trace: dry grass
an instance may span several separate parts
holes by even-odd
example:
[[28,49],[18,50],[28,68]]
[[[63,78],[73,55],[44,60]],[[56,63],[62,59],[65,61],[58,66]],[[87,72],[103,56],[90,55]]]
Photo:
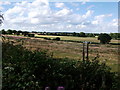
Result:
[[[27,38],[29,39],[25,39],[23,43],[23,46],[26,47],[26,48],[34,51],[35,50],[41,51],[42,50],[46,50],[48,53],[49,54],[53,55],[54,58],[64,58],[77,59],[82,60],[82,43],[71,42],[57,41],[49,40],[45,40],[41,38],[38,39],[34,38]],[[89,49],[89,59],[93,59],[98,55],[100,56],[99,59],[101,61],[107,60],[107,64],[112,67],[113,71],[117,71],[118,69],[117,70],[118,60],[118,46],[116,45],[106,45],[94,44],[90,44]],[[21,42],[16,43],[19,44],[21,44]]]
[[[63,40],[67,40],[80,41],[84,41],[95,42],[99,43],[99,39],[98,41],[96,37],[80,37],[66,36],[58,36],[44,35],[35,35],[35,37],[44,37],[53,38],[60,37],[62,41]],[[111,43],[118,43],[120,41],[116,40],[111,40]]]

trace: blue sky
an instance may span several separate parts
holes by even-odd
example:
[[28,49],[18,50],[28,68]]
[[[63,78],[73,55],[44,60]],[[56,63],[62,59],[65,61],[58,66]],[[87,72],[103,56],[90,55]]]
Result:
[[85,3],[81,2],[49,2],[46,0],[35,0],[30,2],[24,0],[23,2],[19,2],[21,1],[19,0],[12,2],[10,2],[10,0],[3,1],[1,0],[0,3],[0,12],[1,10],[4,15],[4,19],[5,17],[4,23],[1,27],[2,30],[3,28],[8,29],[24,30],[33,31],[37,31],[60,32],[84,32],[88,33],[92,32],[97,33],[101,33],[106,32],[104,33],[118,32],[118,4],[117,0],[113,2],[90,2],[90,1]]
[[[47,1],[56,2],[79,2],[83,1],[96,2],[118,2],[120,0],[49,0]],[[26,0],[14,0],[15,1],[11,0],[0,0],[3,1],[15,2],[19,2],[24,1]],[[31,2],[35,0],[33,0],[27,0],[27,1]]]

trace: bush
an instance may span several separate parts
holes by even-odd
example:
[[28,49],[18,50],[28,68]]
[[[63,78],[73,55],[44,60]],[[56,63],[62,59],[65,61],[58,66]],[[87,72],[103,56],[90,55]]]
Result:
[[55,40],[60,41],[60,39],[61,38],[57,37],[52,40]]
[[28,37],[34,37],[36,35],[32,34],[28,34]]
[[44,37],[44,39],[49,40],[51,40],[51,38]]
[[[104,64],[100,64],[98,60],[95,59],[91,61],[81,61],[66,59],[68,58],[62,59],[55,59],[46,54],[47,53],[42,51],[40,52],[37,51],[33,52],[27,50],[21,46],[19,45],[15,45],[7,43],[3,43],[3,68],[2,66],[3,72],[3,85],[2,90],[15,90],[19,89],[30,90],[45,90],[43,89],[47,86],[51,87],[51,90],[57,90],[55,89],[59,86],[64,86],[65,88],[65,90],[97,90],[117,90],[119,85],[119,83],[118,83],[120,79],[118,79],[117,73],[110,72],[110,68],[103,63]],[[105,89],[102,89],[102,86],[105,81]]]
[[100,40],[100,43],[104,44],[108,44],[112,38],[111,37],[110,35],[106,34],[101,34],[98,36],[98,40]]

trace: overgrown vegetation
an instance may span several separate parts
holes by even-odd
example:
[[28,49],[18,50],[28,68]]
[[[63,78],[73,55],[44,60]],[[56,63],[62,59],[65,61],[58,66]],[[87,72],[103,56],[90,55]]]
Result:
[[47,86],[51,87],[51,90],[57,90],[55,89],[59,86],[64,86],[65,88],[65,90],[118,90],[119,88],[120,83],[119,80],[118,73],[112,72],[110,72],[110,68],[104,63],[100,64],[98,60],[96,59],[94,59],[90,61],[83,61],[67,59],[68,58],[60,59],[55,59],[51,56],[47,55],[45,51],[40,51],[42,52],[35,51],[33,52],[28,50],[24,48],[20,45],[15,45],[9,43],[9,42],[7,43],[3,43],[2,53],[3,59],[2,57],[3,65],[3,86],[2,90],[16,90],[20,89],[29,90],[45,90],[43,89]]

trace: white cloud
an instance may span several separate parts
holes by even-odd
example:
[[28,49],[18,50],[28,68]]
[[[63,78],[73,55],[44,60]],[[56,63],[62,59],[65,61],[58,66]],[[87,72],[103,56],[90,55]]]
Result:
[[76,28],[82,28],[80,29],[85,28],[86,28],[86,25],[83,25],[79,24],[81,25],[76,25]]
[[76,8],[77,11],[81,10],[79,9],[81,8]]
[[85,3],[91,0],[82,0],[82,4],[87,4]]
[[88,10],[92,8],[96,6],[93,5],[91,5],[87,7],[87,11]]
[[31,21],[32,24],[38,24],[39,23],[39,19],[37,18],[32,18]]
[[0,7],[0,11],[2,11],[4,9],[1,5]]
[[73,7],[78,7],[82,4],[74,2],[70,2],[70,3],[72,6]]
[[71,12],[71,10],[64,8],[66,9],[63,9],[57,12],[56,15],[58,16],[62,16],[69,15]]
[[118,27],[118,19],[113,19],[111,23],[112,26]]
[[[94,32],[107,31],[111,29],[112,30],[116,29],[117,25],[117,21],[118,20],[114,19],[110,22],[105,22],[105,19],[111,17],[112,15],[113,14],[100,15],[92,17],[94,12],[95,11],[88,9],[85,14],[77,13],[74,12],[74,9],[70,9],[70,8],[65,6],[65,3],[55,3],[56,7],[61,9],[59,10],[55,10],[51,9],[47,0],[36,0],[31,3],[24,1],[20,3],[16,3],[14,7],[11,8],[6,11],[5,10],[4,17],[5,19],[4,24],[1,28],[7,28],[15,29],[20,30],[18,29],[25,30],[31,30],[52,31],[64,31],[81,32],[81,31],[88,32]],[[90,19],[93,18],[92,20]]]
[[64,8],[65,7],[64,3],[55,3],[55,6],[58,8]]
[[0,11],[4,10],[4,9],[3,5],[10,5],[11,3],[7,1],[0,1]]
[[48,6],[49,5],[48,0],[35,0],[34,2],[33,0],[32,6]]
[[8,1],[0,1],[0,5],[9,5],[12,4]]
[[96,29],[96,32],[102,33],[103,31],[104,33],[107,32],[105,33],[112,32],[116,32],[117,34],[118,30],[118,20],[116,19],[114,19],[108,22],[109,21],[105,21],[105,19],[107,19],[111,17],[113,15],[111,14],[104,14],[106,15],[101,15],[95,16],[93,21],[91,22],[91,26],[94,27],[94,33]]
[[112,14],[108,14],[106,15],[101,15],[95,16],[93,22],[92,20],[92,24],[97,24],[95,25],[103,23],[104,19],[112,16]]
[[83,14],[83,18],[87,18],[92,15],[94,11],[90,10],[88,10],[84,16]]

